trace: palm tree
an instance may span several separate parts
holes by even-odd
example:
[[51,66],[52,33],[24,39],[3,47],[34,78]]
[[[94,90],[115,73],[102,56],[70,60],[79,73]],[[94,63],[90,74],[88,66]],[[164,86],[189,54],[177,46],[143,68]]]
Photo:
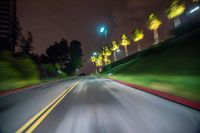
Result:
[[159,40],[158,29],[162,23],[160,19],[154,14],[150,14],[149,18],[148,19],[148,23],[147,23],[149,30],[152,30],[154,34],[154,36],[155,44],[159,43]]
[[112,53],[111,52],[108,48],[107,46],[103,48],[102,52],[104,64],[107,65],[111,63],[110,59],[108,58],[110,57]]
[[184,13],[184,12],[186,8],[185,9],[185,4],[184,3],[179,1],[180,0],[173,0],[172,4],[170,5],[168,10],[167,11],[167,17],[170,19],[174,19],[174,22],[175,28],[179,26],[181,23],[179,16]]
[[114,61],[117,61],[116,52],[116,50],[120,49],[119,48],[119,43],[118,45],[116,41],[113,41],[112,44],[111,51],[113,51]]
[[96,66],[97,56],[91,56],[91,61],[93,64],[95,72],[97,73],[97,70]]
[[130,45],[130,41],[127,36],[128,35],[124,34],[121,36],[121,40],[120,45],[122,45],[125,49],[125,53],[127,57],[128,55],[128,51],[127,46]]
[[[144,38],[144,35],[142,30],[136,29],[132,31],[132,39],[134,42],[138,42]],[[139,42],[137,46],[138,46],[138,51],[141,51],[141,48]]]
[[104,60],[105,65],[107,65],[111,63],[111,61],[109,57],[107,55],[106,57],[105,55]]
[[100,73],[102,70],[103,62],[103,58],[102,54],[99,54],[96,59],[95,63],[99,70]]

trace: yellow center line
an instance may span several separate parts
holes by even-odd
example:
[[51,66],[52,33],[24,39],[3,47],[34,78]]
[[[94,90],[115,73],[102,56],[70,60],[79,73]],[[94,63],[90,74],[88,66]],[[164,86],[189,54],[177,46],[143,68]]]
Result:
[[[49,104],[46,106],[39,112],[35,115],[27,122],[15,132],[17,133],[21,133],[24,132],[33,122],[35,123],[25,132],[28,133],[34,132],[33,131],[47,116],[56,106],[57,104],[58,106],[59,101],[60,103],[62,99],[76,87],[79,83],[80,82],[76,82],[76,83],[72,85],[73,86],[69,88],[71,89],[68,89],[65,91],[54,100]],[[33,121],[37,121],[35,122]]]

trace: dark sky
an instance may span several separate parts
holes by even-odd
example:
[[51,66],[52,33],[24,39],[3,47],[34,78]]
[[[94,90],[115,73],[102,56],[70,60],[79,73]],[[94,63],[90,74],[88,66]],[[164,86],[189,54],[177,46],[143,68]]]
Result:
[[[74,39],[81,41],[84,53],[84,59],[86,59],[86,62],[84,66],[81,70],[86,72],[90,72],[91,66],[89,58],[93,51],[97,51],[101,48],[101,44],[104,39],[102,35],[97,32],[97,27],[102,24],[107,24],[109,28],[109,32],[108,37],[109,40],[119,40],[121,34],[125,33],[129,35],[134,28],[139,28],[143,30],[145,34],[145,38],[142,42],[143,47],[148,46],[153,42],[153,36],[152,32],[147,30],[146,24],[147,16],[151,13],[155,13],[162,19],[163,23],[159,31],[161,40],[167,37],[172,26],[172,22],[168,20],[166,16],[165,11],[171,0],[18,0],[17,7],[18,15],[19,19],[24,31],[25,32],[29,30],[33,33],[34,41],[35,52],[40,54],[43,53],[48,46],[54,44],[55,41],[59,41],[63,38],[67,39],[69,42]],[[129,47],[130,54],[136,50],[136,46],[132,43]]]

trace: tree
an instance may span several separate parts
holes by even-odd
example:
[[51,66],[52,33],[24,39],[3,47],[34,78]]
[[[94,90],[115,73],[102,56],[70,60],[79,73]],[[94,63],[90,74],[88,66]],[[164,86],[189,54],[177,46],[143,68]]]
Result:
[[27,33],[27,38],[22,35],[21,39],[20,40],[21,46],[20,44],[21,49],[21,53],[24,55],[30,55],[31,51],[35,48],[32,46],[33,40],[32,33],[30,32]]
[[47,64],[51,63],[51,62],[47,55],[43,54],[41,54],[39,58],[40,58],[40,62],[44,64]]
[[74,40],[70,42],[69,51],[70,60],[69,63],[71,64],[72,68],[72,72],[74,71],[78,71],[78,70],[82,65],[83,63],[82,58],[83,54],[81,46],[81,43],[79,41],[75,40]]
[[107,65],[111,63],[111,60],[108,58],[110,57],[112,53],[111,52],[108,48],[107,46],[103,48],[102,52],[104,64]]
[[[134,42],[138,42],[144,38],[144,35],[142,30],[136,29],[132,31],[132,39]],[[137,46],[138,46],[138,51],[141,51],[141,48],[139,42]]]
[[49,60],[50,60],[52,64],[57,64],[55,63],[61,64],[59,65],[63,68],[65,68],[65,64],[69,62],[69,58],[68,53],[69,55],[69,50],[68,43],[66,39],[63,39],[59,42],[55,42],[53,46],[52,44],[51,46],[47,48],[46,53],[46,54],[49,58]]
[[46,51],[46,54],[49,59],[50,60],[52,64],[56,65],[57,63],[61,68],[61,70],[68,74],[73,74],[77,69],[81,67],[83,62],[82,59],[83,53],[81,48],[81,44],[80,42],[75,40],[71,41],[69,46],[68,47],[68,43],[66,39],[63,39],[59,42],[55,42],[55,44],[50,46]]
[[98,68],[99,72],[103,71],[102,70],[103,62],[103,56],[104,55],[101,54],[97,55],[97,57],[95,63]]
[[185,6],[184,2],[177,0],[173,0],[173,1],[169,7],[167,11],[167,17],[170,19],[174,19],[174,24],[176,29],[181,23],[181,21],[179,17],[179,16],[184,13],[185,9],[186,9]]
[[92,64],[93,62],[94,70],[97,74],[96,64],[97,58],[97,56],[91,56],[91,59],[90,57]]
[[[68,43],[66,39],[63,39],[59,42],[55,42],[54,45],[49,46],[46,51],[46,55],[42,55],[41,57],[41,61],[45,63],[47,63],[51,62],[51,63],[57,70],[61,72],[61,70],[66,73],[68,74],[67,70],[66,72],[66,68],[67,66],[66,65],[69,61],[69,50]],[[55,67],[58,66],[60,67]]]
[[96,62],[97,57],[95,56],[91,56],[91,62],[94,63]]
[[114,61],[117,61],[116,52],[119,48],[119,43],[118,45],[116,41],[113,41],[112,44],[111,51],[113,51]]
[[127,57],[128,55],[128,51],[127,46],[130,45],[130,41],[127,36],[128,35],[124,34],[121,36],[121,40],[120,45],[122,45],[125,49],[125,53]]
[[148,24],[148,29],[153,31],[154,36],[155,44],[159,43],[159,40],[158,29],[162,23],[160,19],[154,14],[150,14],[149,16],[147,26]]

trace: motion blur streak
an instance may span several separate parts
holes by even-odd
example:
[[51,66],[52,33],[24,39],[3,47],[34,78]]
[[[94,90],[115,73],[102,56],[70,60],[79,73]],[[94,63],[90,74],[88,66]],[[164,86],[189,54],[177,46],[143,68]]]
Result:
[[71,89],[68,89],[59,96],[53,101],[44,108],[38,113],[33,117],[19,129],[15,132],[17,133],[21,133],[28,127],[33,123],[33,125],[28,129],[27,129],[26,133],[30,133],[34,131],[34,130],[47,116],[60,102],[65,96],[73,90],[76,85],[78,85],[79,82],[76,83],[72,85],[73,86],[69,88]]
[[80,83],[59,103],[37,127],[34,131],[34,133],[200,133],[200,112],[187,107],[164,99],[136,89],[128,87],[108,79],[96,77],[82,77],[80,78],[76,78],[52,82],[39,87],[30,89],[11,95],[0,97],[0,122],[1,120],[0,129],[0,133],[13,133],[27,122],[32,117],[60,95],[68,88],[81,79]]
[[200,131],[199,127],[200,123],[200,112],[158,97],[126,86],[120,84],[107,79],[94,77],[86,77],[80,83],[62,102],[58,105],[38,127],[35,131],[37,133],[45,132],[52,133],[134,133],[197,133]]

